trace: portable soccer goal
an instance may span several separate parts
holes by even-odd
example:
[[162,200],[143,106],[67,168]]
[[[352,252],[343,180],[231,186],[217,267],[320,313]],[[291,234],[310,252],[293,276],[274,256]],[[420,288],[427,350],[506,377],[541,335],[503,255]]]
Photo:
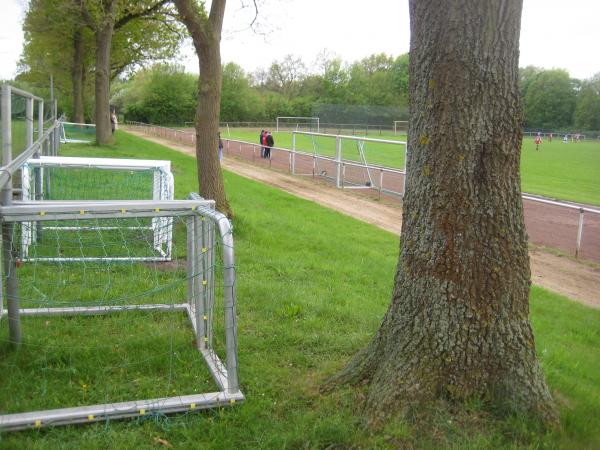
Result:
[[406,158],[406,141],[379,139],[363,137],[294,131],[292,135],[292,150],[290,154],[290,164],[292,174],[326,178],[332,180],[337,187],[351,189],[382,189],[384,172],[403,175]]
[[[3,293],[0,308],[0,370],[2,374],[0,432],[79,423],[106,422],[114,418],[163,419],[170,413],[188,413],[207,408],[229,406],[244,399],[238,383],[234,247],[231,224],[225,216],[214,210],[214,202],[196,198],[191,200],[169,201],[82,201],[18,202],[0,208],[3,231]],[[145,262],[143,258],[156,252],[151,234],[140,228],[133,229],[122,225],[161,218],[174,229],[173,259],[169,262]],[[25,261],[20,260],[19,236],[36,222],[74,225],[75,235],[45,233],[29,246],[29,253],[62,258],[59,265],[41,257]],[[96,255],[123,253],[130,257],[120,260],[96,257]],[[93,224],[94,235],[87,235],[88,224]]]
[[276,118],[276,131],[282,131],[286,130],[295,131],[313,131],[320,132],[320,121],[319,117],[285,117],[281,116]]
[[[169,161],[102,158],[64,157],[41,156],[43,157],[29,159],[21,168],[22,199],[27,201],[104,200],[174,200],[174,183]],[[172,231],[166,218],[148,218],[131,223],[126,221],[120,225],[129,228],[141,227],[152,231],[154,246],[158,253],[156,258],[169,260],[171,252]],[[77,226],[83,226],[90,234],[97,230],[90,224],[81,221],[76,225],[66,222],[48,224],[39,220],[36,226],[25,227],[21,235],[21,258],[25,260],[32,258],[29,247],[35,240],[38,234],[44,232],[66,232],[77,230]],[[105,259],[111,255],[102,255]],[[123,256],[113,256],[118,259]]]
[[61,143],[88,143],[96,141],[96,124],[91,124],[68,122],[61,122],[60,139]]
[[408,130],[408,121],[394,121],[394,135],[403,134],[407,134]]

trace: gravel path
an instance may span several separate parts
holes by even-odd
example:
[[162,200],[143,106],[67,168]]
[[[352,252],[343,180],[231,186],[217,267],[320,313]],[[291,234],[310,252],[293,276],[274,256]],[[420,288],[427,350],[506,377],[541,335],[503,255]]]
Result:
[[[240,159],[225,156],[222,163],[223,168],[250,179],[274,186],[289,193],[312,201],[394,233],[400,234],[403,213],[397,203],[373,200],[354,191],[340,190],[322,182],[314,181],[312,177],[304,177],[294,176]],[[555,255],[539,248],[531,248],[530,255],[532,278],[533,283],[595,308],[600,308],[600,269],[595,265],[577,261],[569,257]],[[187,154],[194,155],[196,151],[191,147],[182,145],[166,139],[148,136],[142,133],[128,129],[127,131],[148,140],[156,142]]]

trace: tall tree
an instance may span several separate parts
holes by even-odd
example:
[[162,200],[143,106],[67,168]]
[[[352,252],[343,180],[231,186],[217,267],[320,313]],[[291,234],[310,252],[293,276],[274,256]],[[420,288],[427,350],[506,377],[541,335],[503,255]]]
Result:
[[218,139],[222,75],[221,68],[220,44],[226,1],[222,0],[212,0],[209,14],[205,9],[204,2],[198,3],[194,0],[174,0],[181,20],[187,28],[192,38],[199,62],[198,101],[196,112],[196,151],[200,194],[204,197],[215,200],[217,209],[230,217],[232,213],[225,194],[223,178],[218,157]]
[[526,127],[549,129],[563,129],[572,125],[573,116],[577,94],[572,80],[567,71],[561,69],[543,70],[528,83],[524,98],[524,122]]
[[520,124],[522,109],[518,83],[519,36],[522,0],[498,0],[490,3],[477,0],[409,0],[411,31],[409,74],[409,103],[408,176],[404,201],[400,252],[391,304],[375,337],[334,381],[369,385],[364,409],[367,421],[375,425],[389,416],[406,414],[410,409],[441,399],[458,404],[473,398],[482,399],[501,411],[531,414],[550,424],[557,422],[556,411],[536,356],[534,338],[529,319],[530,270],[520,187],[519,161],[522,136]]
[[95,111],[94,115],[96,127],[96,139],[99,144],[111,143],[113,139],[111,131],[110,112],[111,47],[113,35],[116,30],[126,25],[133,20],[161,13],[163,8],[170,0],[121,1],[117,0],[71,0],[79,5],[83,22],[94,32],[95,46]]
[[577,96],[577,102],[574,114],[574,124],[580,132],[582,130],[596,131],[600,130],[600,72],[590,79],[583,82],[581,89]]
[[21,78],[38,84],[47,85],[49,75],[53,76],[56,90],[64,97],[68,97],[72,100],[71,113],[71,118],[77,122],[84,122],[84,95],[86,84],[86,77],[91,61],[87,54],[93,50],[93,42],[82,27],[79,16],[71,3],[63,0],[32,0],[29,4],[23,24],[25,39],[23,51],[20,63]]

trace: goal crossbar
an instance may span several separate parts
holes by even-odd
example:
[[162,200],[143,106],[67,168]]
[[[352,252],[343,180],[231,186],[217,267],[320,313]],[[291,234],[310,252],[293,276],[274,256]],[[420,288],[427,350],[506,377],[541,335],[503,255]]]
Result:
[[278,133],[279,129],[280,120],[283,119],[298,120],[302,120],[307,121],[303,123],[309,123],[309,121],[316,121],[317,131],[321,130],[320,129],[320,118],[318,117],[313,117],[291,116],[278,116],[276,119],[276,130]]

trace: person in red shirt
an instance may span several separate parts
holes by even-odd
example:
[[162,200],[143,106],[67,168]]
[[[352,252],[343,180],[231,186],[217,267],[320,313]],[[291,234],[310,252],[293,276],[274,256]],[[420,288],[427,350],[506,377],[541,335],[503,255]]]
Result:
[[265,130],[262,137],[262,154],[263,158],[268,158],[267,149],[267,136],[268,132],[269,131]]
[[539,132],[535,139],[536,149],[536,151],[539,151],[539,146],[541,143],[542,142],[541,135],[540,136]]

